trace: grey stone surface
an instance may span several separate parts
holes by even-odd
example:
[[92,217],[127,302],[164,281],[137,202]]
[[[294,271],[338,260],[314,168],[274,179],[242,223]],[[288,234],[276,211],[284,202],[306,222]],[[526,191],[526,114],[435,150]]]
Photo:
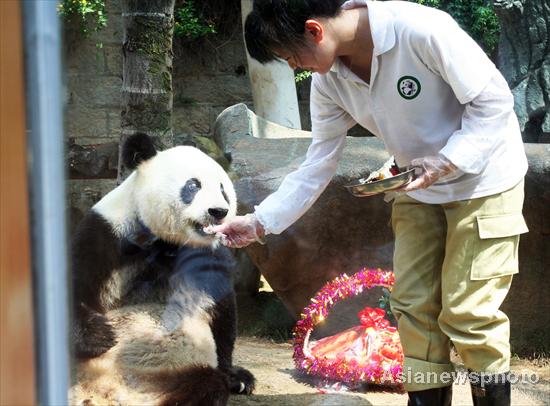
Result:
[[516,110],[525,142],[550,142],[550,0],[494,0],[494,6],[501,23],[501,35],[498,54],[498,66],[511,87],[516,102]]
[[73,143],[69,145],[68,153],[69,169],[69,177],[72,179],[112,179],[117,177],[118,150],[119,142],[110,142],[102,144],[81,146]]
[[529,233],[522,235],[519,249],[520,267],[520,273],[514,277],[511,291],[502,308],[510,317],[512,328],[512,335],[518,352],[525,353],[534,350],[540,352],[545,349],[546,353],[550,352],[550,334],[548,330],[550,323],[550,296],[548,292],[548,272],[550,265],[550,144],[524,144],[529,161],[529,170],[525,179],[525,199],[523,212],[529,229]]
[[67,39],[64,43],[65,55],[65,67],[69,73],[76,73],[80,75],[87,75],[100,76],[106,74],[106,57],[105,48],[99,48],[93,43],[89,41],[81,43],[79,35],[68,35]]
[[[66,72],[65,79],[66,86],[65,91],[66,108],[65,113],[65,123],[66,137],[72,144],[84,146],[102,144],[118,140],[120,133],[120,111],[121,65],[122,54],[121,47],[121,39],[118,35],[120,22],[120,9],[117,1],[106,3],[107,10],[108,26],[103,30],[86,38],[80,31],[78,21],[64,24],[64,43],[63,52]],[[79,159],[72,156],[72,162],[78,164],[74,159]]]
[[84,137],[88,137],[92,139],[99,138],[108,138],[112,137],[109,132],[108,119],[109,109],[94,107],[82,103],[82,104],[71,103],[66,107],[65,122],[65,127],[67,138],[77,139]]
[[100,76],[94,76],[75,74],[69,74],[66,79],[69,91],[69,103],[79,104],[83,106],[89,106],[105,108],[111,108],[120,110],[121,98],[121,92],[122,80],[121,76],[110,76],[106,75]]
[[[324,283],[342,273],[352,273],[365,266],[392,269],[393,237],[390,222],[390,204],[384,202],[381,196],[360,199],[353,197],[343,188],[344,184],[377,168],[388,158],[380,140],[369,138],[348,138],[336,175],[320,198],[302,218],[282,234],[267,236],[267,245],[254,244],[245,249],[272,287],[293,314],[298,315],[307,302]],[[514,340],[533,346],[549,344],[533,342],[550,322],[550,296],[544,287],[548,285],[545,275],[550,261],[549,237],[550,201],[550,146],[543,144],[525,144],[531,166],[526,179],[526,200],[524,214],[531,232],[523,236],[520,251],[520,273],[516,278],[504,306],[512,322]],[[239,179],[235,182],[240,204],[239,213],[249,212],[279,185],[284,176],[300,164],[309,144],[309,139],[259,139],[252,136],[250,118],[252,113],[243,104],[229,107],[216,119],[215,138],[233,158],[232,167]],[[289,137],[296,130],[287,129]],[[380,293],[372,293],[376,299]]]
[[174,77],[185,79],[189,72],[195,72],[208,75],[221,73],[239,76],[246,74],[246,57],[240,27],[235,27],[235,33],[228,39],[215,36],[193,42],[184,41],[179,38],[174,38],[174,50],[175,58],[187,62],[175,67],[174,72]]
[[76,179],[68,181],[68,199],[70,203],[69,210],[70,227],[71,235],[74,231],[76,226],[80,221],[86,212],[105,195],[111,190],[116,187],[116,179]]
[[211,133],[213,125],[217,116],[225,107],[221,106],[216,106],[211,103],[186,103],[174,108],[173,112],[172,123],[174,128],[174,132],[181,133],[185,133],[190,135],[195,134],[207,135]]
[[245,296],[252,297],[257,293],[260,286],[260,274],[258,269],[244,250],[236,250],[234,253],[237,265],[235,270],[234,277],[235,290],[239,294],[244,294]]
[[232,74],[206,75],[194,75],[190,72],[186,79],[177,78],[174,82],[174,101],[177,103],[194,102],[201,103],[210,103],[227,106],[236,103],[251,99],[251,91],[248,76]]
[[121,22],[122,18],[120,8],[120,0],[114,1],[106,1],[106,7],[108,22],[106,27],[91,36],[91,41],[105,45],[118,45],[122,43],[122,24]]
[[[393,243],[389,220],[390,206],[379,196],[368,199],[354,199],[342,186],[352,179],[362,176],[379,167],[388,157],[381,143],[374,138],[360,139],[349,138],[344,155],[336,175],[317,203],[295,224],[280,236],[269,236],[266,246],[253,245],[246,250],[275,291],[294,314],[298,314],[309,299],[327,281],[344,272],[352,273],[364,266],[390,268]],[[232,168],[239,178],[235,181],[240,204],[239,211],[243,213],[251,211],[255,205],[277,188],[284,176],[301,163],[310,141],[306,139],[294,139],[278,140],[252,138],[246,105],[237,105],[228,109],[221,114],[216,122],[215,137],[233,158]],[[365,160],[367,154],[371,159]]]
[[110,75],[120,76],[122,71],[122,55],[120,42],[116,44],[106,45],[103,46],[104,57],[105,59],[105,74]]

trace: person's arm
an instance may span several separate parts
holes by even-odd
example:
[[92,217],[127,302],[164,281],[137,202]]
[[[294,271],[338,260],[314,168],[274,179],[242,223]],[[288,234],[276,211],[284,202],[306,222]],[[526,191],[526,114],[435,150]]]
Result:
[[305,160],[298,169],[286,176],[279,188],[255,208],[255,213],[237,217],[221,226],[209,227],[206,231],[220,234],[225,245],[235,248],[243,247],[253,242],[261,242],[266,234],[279,234],[301,217],[313,204],[324,190],[335,172],[344,147],[346,132],[356,123],[351,116],[332,101],[325,93],[320,90],[318,75],[314,74],[311,90],[310,103],[312,122],[312,142],[307,152]]
[[505,80],[478,45],[453,21],[446,17],[430,31],[421,31],[417,37],[413,36],[413,46],[422,57],[423,61],[430,70],[439,75],[450,85],[460,103],[465,105],[461,128],[452,134],[438,155],[425,157],[414,160],[410,164],[422,167],[422,175],[401,190],[405,192],[428,187],[442,177],[461,171],[465,173],[480,173],[484,168],[508,125],[508,120],[513,119],[513,97]]
[[314,138],[308,150],[305,161],[296,170],[285,177],[279,188],[256,207],[254,213],[236,217],[221,225],[208,227],[204,230],[209,233],[217,233],[224,245],[233,248],[240,248],[255,242],[263,243],[264,236],[268,234],[279,234],[301,217],[314,203],[327,186],[335,171],[342,152],[345,141],[345,133],[335,137],[324,139],[318,139]]
[[402,189],[401,191],[406,192],[428,187],[442,177],[452,174],[458,170],[464,173],[480,173],[488,163],[491,155],[499,140],[508,125],[508,121],[513,113],[513,97],[505,80],[499,72],[495,70],[495,75],[483,91],[466,105],[462,118],[462,127],[452,134],[447,143],[441,150],[437,156],[430,156],[413,160],[410,165],[418,166],[423,169],[421,175]]
[[[485,168],[491,155],[508,125],[510,119],[514,119],[513,114],[514,99],[506,81],[499,72],[495,70],[495,74],[492,79],[482,92],[466,105],[462,120],[461,129],[453,133],[440,153],[455,164],[462,172],[478,174]],[[513,134],[506,134],[512,137]]]

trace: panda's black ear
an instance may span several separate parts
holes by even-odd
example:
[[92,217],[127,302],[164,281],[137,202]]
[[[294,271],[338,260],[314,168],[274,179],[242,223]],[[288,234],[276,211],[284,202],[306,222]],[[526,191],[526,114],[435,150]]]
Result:
[[122,156],[124,166],[133,171],[140,163],[149,159],[156,155],[156,150],[154,146],[152,138],[146,134],[142,133],[137,133],[128,137],[123,145]]

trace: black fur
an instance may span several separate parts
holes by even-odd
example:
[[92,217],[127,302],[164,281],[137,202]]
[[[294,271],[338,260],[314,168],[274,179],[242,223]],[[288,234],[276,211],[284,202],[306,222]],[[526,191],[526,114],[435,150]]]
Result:
[[75,322],[72,338],[75,349],[76,356],[80,358],[92,358],[100,355],[107,351],[116,344],[116,336],[110,324],[105,316],[89,308],[82,303],[77,306]]
[[141,133],[137,133],[128,137],[125,142],[122,151],[122,161],[125,167],[133,171],[140,163],[149,159],[156,155],[156,150],[152,139],[147,134]]
[[237,393],[250,394],[254,390],[255,384],[255,380],[253,376],[250,372],[239,367],[233,367],[232,356],[237,333],[237,320],[235,295],[233,291],[216,304],[212,310],[212,330],[216,345],[218,360],[218,368],[229,375],[231,393]]
[[193,178],[188,180],[184,185],[180,191],[180,196],[182,200],[185,204],[190,204],[193,200],[195,196],[201,188],[201,182],[197,179]]
[[[146,250],[126,240],[121,240],[114,235],[111,225],[100,215],[92,209],[86,215],[78,226],[72,242],[73,317],[72,342],[76,357],[81,358],[97,357],[116,344],[115,335],[103,314],[108,310],[104,308],[100,300],[100,292],[111,276],[114,270],[129,266],[141,268],[142,273],[137,276],[141,278],[146,278],[148,274],[159,277],[166,274],[166,269],[173,268],[173,259],[156,253],[168,251],[174,246],[157,241]],[[132,289],[128,289],[133,296],[137,295]],[[156,259],[152,261],[147,260],[152,257]]]
[[235,297],[234,293],[230,293],[217,303],[212,310],[212,321],[211,325],[216,347],[218,359],[218,367],[227,373],[232,367],[232,353],[237,334],[236,327]]
[[[80,224],[73,242],[73,288],[75,316],[72,338],[77,358],[89,358],[99,356],[116,344],[115,333],[104,315],[105,310],[100,300],[99,293],[115,269],[127,266],[140,267],[127,296],[123,297],[120,304],[156,302],[166,302],[168,307],[179,304],[170,302],[169,293],[182,289],[202,290],[215,299],[215,304],[210,310],[212,318],[211,326],[218,358],[218,369],[200,367],[192,373],[181,372],[182,376],[178,377],[178,386],[169,389],[164,405],[226,405],[228,393],[252,394],[256,381],[249,371],[233,365],[232,358],[237,331],[236,304],[232,281],[234,262],[229,250],[224,247],[218,249],[179,247],[157,240],[150,242],[138,235],[131,240],[120,240],[115,237],[109,224],[101,215],[91,210]],[[182,314],[189,310],[181,308]]]
[[103,315],[105,311],[101,303],[98,292],[109,278],[113,270],[122,266],[122,259],[119,254],[119,240],[113,233],[111,227],[105,219],[91,209],[79,225],[72,243],[72,252],[73,306],[74,316],[72,340],[77,357],[93,357],[104,353],[116,343],[114,332]]
[[229,395],[229,382],[227,376],[220,371],[210,367],[194,367],[176,374],[163,374],[157,377],[160,386],[167,394],[159,405],[161,406],[226,406]]
[[[72,244],[73,310],[74,317],[72,339],[76,356],[84,359],[100,356],[116,344],[116,334],[105,315],[108,310],[131,304],[157,303],[166,304],[166,310],[174,310],[176,316],[196,311],[201,302],[193,303],[194,293],[201,292],[197,297],[209,296],[213,300],[211,329],[215,341],[219,367],[198,366],[180,370],[168,370],[152,376],[163,396],[163,405],[225,405],[230,392],[250,394],[254,387],[254,378],[251,373],[241,368],[233,366],[232,357],[236,335],[236,309],[232,278],[234,263],[230,252],[225,246],[215,250],[208,248],[192,248],[172,245],[155,237],[146,226],[137,221],[131,234],[119,239],[114,233],[111,224],[92,208],[77,228]],[[156,154],[152,140],[146,134],[137,134],[128,138],[123,149],[123,160],[126,167],[132,169]],[[116,270],[124,271],[133,271],[126,284],[121,290],[122,297],[110,298],[103,304],[101,293]]]
[[230,389],[232,393],[240,394],[245,395],[251,395],[255,388],[255,379],[251,372],[241,367],[235,366],[229,371]]

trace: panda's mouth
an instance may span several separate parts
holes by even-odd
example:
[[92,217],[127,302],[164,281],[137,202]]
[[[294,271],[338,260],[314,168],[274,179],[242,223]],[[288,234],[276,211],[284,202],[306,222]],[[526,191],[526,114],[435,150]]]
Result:
[[198,222],[194,222],[193,225],[194,231],[199,235],[205,237],[212,237],[212,235],[205,233],[203,229],[209,225],[207,224],[203,224]]
[[196,234],[197,234],[202,237],[209,238],[216,238],[215,234],[205,232],[204,229],[208,227],[221,224],[221,222],[212,222],[204,223],[196,222],[197,221],[193,222],[193,228]]

